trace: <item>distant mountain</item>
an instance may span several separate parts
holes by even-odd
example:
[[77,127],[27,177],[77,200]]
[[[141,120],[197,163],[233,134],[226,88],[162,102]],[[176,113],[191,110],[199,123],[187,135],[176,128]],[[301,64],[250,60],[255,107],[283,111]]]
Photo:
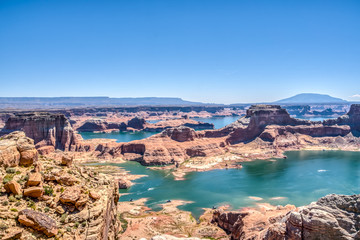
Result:
[[99,97],[0,97],[0,108],[31,109],[63,108],[84,107],[95,107],[118,106],[158,106],[162,105],[167,106],[184,106],[205,105],[209,104],[198,102],[193,102],[184,100],[180,98],[151,97],[129,98],[121,98]]
[[277,104],[306,104],[317,103],[321,104],[328,103],[337,103],[335,104],[342,103],[347,103],[347,101],[342,99],[333,97],[329,95],[324,94],[308,93],[302,93],[289,98],[284,99],[274,102]]

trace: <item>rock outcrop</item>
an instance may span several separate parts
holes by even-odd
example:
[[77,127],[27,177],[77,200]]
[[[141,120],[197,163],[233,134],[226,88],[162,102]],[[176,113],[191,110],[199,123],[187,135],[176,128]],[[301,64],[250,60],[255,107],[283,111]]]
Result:
[[[0,197],[2,205],[0,209],[1,239],[10,239],[21,236],[25,239],[46,239],[51,236],[60,239],[73,239],[74,235],[78,240],[118,239],[117,233],[120,227],[117,211],[117,207],[119,196],[118,185],[114,177],[101,174],[83,166],[79,166],[75,163],[62,165],[61,157],[57,160],[43,156],[38,157],[33,140],[29,139],[23,132],[13,132],[0,138],[1,151],[0,178],[2,182],[0,186],[4,188]],[[31,165],[21,165],[22,151],[34,150],[36,154]],[[21,226],[20,230],[14,227],[17,226]]]
[[44,232],[48,237],[52,237],[56,235],[58,232],[56,221],[45,214],[33,210],[27,209],[23,210],[19,212],[18,220],[21,224],[32,228],[38,231]]
[[10,167],[14,167],[20,165],[25,166],[29,166],[36,162],[38,158],[38,153],[34,145],[34,141],[26,136],[23,132],[16,131],[9,134],[0,138],[0,166]]
[[309,205],[291,210],[292,206],[267,208],[265,211],[254,211],[233,212],[215,211],[213,217],[213,221],[226,231],[232,239],[250,239],[281,240],[286,239],[297,240],[308,239],[312,240],[319,239],[325,240],[342,239],[360,239],[360,226],[359,222],[360,212],[360,195],[351,195],[353,196],[330,194]]
[[324,125],[346,125],[350,126],[352,134],[355,136],[360,137],[360,104],[352,104],[348,113],[336,119],[329,119],[324,121]]
[[192,128],[196,130],[211,129],[215,128],[213,124],[201,122],[189,119],[181,118],[183,119],[177,119],[165,120],[154,123],[150,123],[146,122],[143,118],[135,117],[126,122],[110,122],[104,119],[91,119],[84,122],[81,126],[76,129],[79,132],[98,132],[121,131],[139,131],[156,132],[160,132],[166,129],[170,128],[183,126]]
[[90,119],[83,123],[80,127],[76,129],[79,132],[101,132],[109,130],[115,130],[126,131],[127,126],[125,122],[116,123],[112,122],[107,122],[106,120],[98,119]]
[[15,131],[21,131],[25,132],[26,136],[34,140],[36,147],[40,152],[42,147],[46,147],[50,146],[56,149],[64,150],[65,151],[74,150],[76,145],[78,141],[77,137],[72,128],[67,118],[63,114],[41,113],[35,113],[20,113],[8,118],[4,128],[2,130],[1,134],[6,134]]

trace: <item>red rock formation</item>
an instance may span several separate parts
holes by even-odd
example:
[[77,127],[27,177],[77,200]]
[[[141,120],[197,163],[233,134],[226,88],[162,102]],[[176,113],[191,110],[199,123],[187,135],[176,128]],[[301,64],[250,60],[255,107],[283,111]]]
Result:
[[66,117],[62,114],[38,113],[30,113],[26,114],[16,114],[8,119],[4,128],[2,131],[2,135],[10,132],[19,130],[25,132],[26,136],[33,139],[35,143],[37,148],[48,146],[52,146],[56,149],[65,150],[65,151],[72,150],[78,141],[77,137],[72,128],[69,122]]
[[34,146],[34,142],[31,138],[26,137],[24,133],[16,131],[4,136],[0,140],[0,166],[11,167],[20,165],[25,166],[29,166],[36,162],[38,158],[38,153]]
[[180,163],[192,157],[202,157],[219,155],[224,153],[239,146],[245,146],[251,144],[252,148],[264,148],[271,149],[275,152],[281,152],[287,150],[293,150],[312,145],[322,147],[327,146],[330,148],[342,148],[347,149],[351,147],[355,148],[360,146],[360,139],[352,135],[355,124],[357,115],[357,107],[352,107],[351,114],[339,119],[351,119],[353,125],[337,124],[323,124],[316,122],[291,118],[287,112],[279,106],[269,105],[260,105],[258,106],[253,106],[247,111],[247,115],[241,118],[237,121],[219,130],[208,130],[195,132],[193,129],[185,127],[179,127],[167,129],[161,133],[145,139],[122,144],[113,142],[98,145],[96,149],[101,157],[124,157],[125,159],[138,161],[146,165]]
[[252,239],[277,240],[290,239],[294,240],[309,239],[321,239],[325,240],[342,239],[359,239],[360,235],[358,216],[360,212],[359,200],[360,202],[360,195],[354,195],[350,196],[331,194],[320,199],[316,202],[306,206],[298,208],[289,205],[284,207],[279,206],[277,207],[268,206],[262,210],[244,210],[240,212],[225,212],[221,210],[214,211],[213,219],[220,227],[227,231],[231,239]]

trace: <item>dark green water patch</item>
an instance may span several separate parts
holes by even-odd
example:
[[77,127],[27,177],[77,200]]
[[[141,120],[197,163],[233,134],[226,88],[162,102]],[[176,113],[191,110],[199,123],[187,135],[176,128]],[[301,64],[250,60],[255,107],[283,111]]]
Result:
[[[155,210],[161,209],[158,205],[172,199],[180,199],[195,202],[180,207],[180,209],[191,211],[197,218],[202,212],[202,208],[229,204],[235,209],[254,205],[258,202],[266,202],[276,205],[293,204],[299,206],[308,204],[327,194],[333,193],[342,194],[360,194],[360,152],[331,151],[300,151],[287,153],[287,159],[265,160],[259,160],[243,163],[243,169],[214,170],[205,172],[193,172],[186,175],[186,181],[175,181],[170,171],[152,170],[135,162],[117,164],[134,174],[143,174],[149,176],[134,181],[138,183],[127,190],[120,190],[121,193],[130,193],[121,197],[119,201],[129,201],[130,199],[149,198],[147,205]],[[251,196],[264,199],[260,201],[252,200]]]

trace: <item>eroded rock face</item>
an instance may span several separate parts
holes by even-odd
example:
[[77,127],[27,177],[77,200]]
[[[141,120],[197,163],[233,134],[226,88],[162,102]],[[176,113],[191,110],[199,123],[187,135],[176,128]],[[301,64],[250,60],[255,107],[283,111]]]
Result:
[[44,233],[49,237],[53,237],[54,236],[58,233],[58,229],[56,223],[57,222],[45,214],[35,211],[29,209],[25,209],[21,211],[20,210],[18,220],[21,224],[32,228],[38,231],[42,231]]
[[161,134],[162,136],[166,136],[171,138],[173,140],[180,142],[191,141],[198,137],[194,129],[188,127],[182,126],[180,127],[172,128],[164,130]]
[[349,113],[345,116],[337,120],[325,121],[323,123],[297,119],[290,117],[286,110],[277,105],[256,105],[249,108],[246,115],[235,122],[221,129],[215,130],[194,131],[194,129],[182,126],[166,129],[159,134],[154,135],[146,139],[134,141],[127,143],[101,143],[94,147],[99,154],[97,156],[104,158],[119,157],[129,160],[137,161],[145,165],[179,164],[193,157],[210,157],[230,152],[239,148],[245,149],[251,153],[251,149],[263,149],[274,154],[268,157],[280,157],[283,152],[287,150],[295,150],[309,147],[314,148],[322,148],[352,150],[360,148],[360,138],[355,134],[356,124],[359,108],[357,105],[353,105]]
[[69,150],[73,149],[77,142],[77,138],[69,122],[66,117],[62,114],[38,113],[21,113],[9,118],[8,119],[2,131],[3,135],[4,134],[15,131],[21,131],[25,132],[26,136],[34,140],[37,148],[40,148],[46,146],[52,146],[56,149],[65,150]]
[[89,120],[88,120],[78,128],[76,130],[80,132],[86,132],[103,131],[111,129],[126,130],[127,125],[123,122],[118,123],[108,122],[104,120],[100,119],[91,119]]
[[324,125],[336,125],[334,124],[341,125],[349,125],[351,129],[353,135],[357,136],[358,138],[360,135],[360,104],[352,104],[348,113],[336,119],[329,119],[324,121]]
[[286,231],[285,236],[294,239],[330,239],[359,239],[360,235],[359,228],[360,230],[360,195],[354,195],[350,196],[330,194],[320,199],[315,203],[299,208],[299,210],[290,212],[286,218]]
[[289,239],[294,240],[310,239],[311,240],[319,239],[323,240],[344,239],[348,240],[353,239],[360,239],[360,195],[342,195],[330,194],[309,205],[291,210],[291,206],[281,207],[275,207],[272,209],[261,212],[257,211],[243,212],[231,212],[215,211],[213,217],[214,221],[222,228],[227,231],[232,239],[254,239],[277,240]]
[[2,165],[6,167],[14,167],[19,165],[28,166],[32,165],[33,163],[37,161],[38,155],[34,145],[34,141],[30,138],[26,137],[24,132],[16,131],[4,136],[0,138],[0,166]]
[[146,122],[145,119],[136,117],[134,118],[129,121],[128,120],[127,127],[128,127],[136,129],[143,129]]

